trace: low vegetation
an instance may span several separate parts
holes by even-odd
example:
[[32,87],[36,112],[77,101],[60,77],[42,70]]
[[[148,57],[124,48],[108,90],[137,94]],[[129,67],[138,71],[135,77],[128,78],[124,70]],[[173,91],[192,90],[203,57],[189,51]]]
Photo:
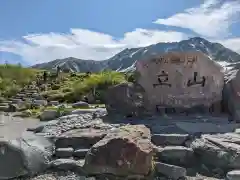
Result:
[[[85,96],[89,97],[89,95],[94,97],[95,103],[104,104],[104,93],[110,86],[129,81],[134,81],[134,77],[133,74],[126,74],[118,72],[112,71],[104,71],[97,73],[62,73],[57,77],[54,75],[55,73],[48,72],[48,78],[46,83],[42,83],[38,86],[40,90],[40,94],[48,100],[51,101],[55,100],[61,102],[71,103],[76,102],[80,100]],[[18,65],[0,65],[0,97],[6,99],[13,96],[18,92],[25,86],[30,84],[35,81],[37,81],[37,76],[42,80],[42,74],[40,70],[33,69],[29,68],[24,68]]]
[[31,82],[35,79],[35,75],[37,74],[38,70],[27,68],[23,68],[19,65],[10,65],[6,64],[4,65],[0,65],[0,97],[2,98],[6,98],[10,97],[14,95],[23,87]]

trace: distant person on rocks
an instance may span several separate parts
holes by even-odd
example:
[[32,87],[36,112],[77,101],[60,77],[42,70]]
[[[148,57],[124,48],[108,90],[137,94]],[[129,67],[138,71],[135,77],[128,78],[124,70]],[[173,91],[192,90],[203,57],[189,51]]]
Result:
[[60,70],[60,66],[57,66],[57,76],[58,78],[61,68]]
[[89,103],[88,99],[85,95],[83,98],[84,102]]
[[48,81],[47,80],[47,72],[45,71],[44,70],[43,77],[44,82]]

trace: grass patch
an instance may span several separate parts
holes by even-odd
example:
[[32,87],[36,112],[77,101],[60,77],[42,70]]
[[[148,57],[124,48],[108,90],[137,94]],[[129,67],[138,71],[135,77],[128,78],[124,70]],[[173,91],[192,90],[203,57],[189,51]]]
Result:
[[22,88],[34,80],[36,76],[39,71],[34,69],[26,68],[24,68],[19,65],[11,65],[5,64],[7,65],[0,65],[0,96],[3,97],[8,98],[14,95]]
[[[73,103],[83,99],[83,96],[87,96],[91,95],[96,102],[101,103],[105,103],[104,98],[106,90],[111,86],[119,84],[125,82],[129,81],[133,81],[133,74],[126,74],[118,72],[112,71],[102,71],[104,72],[94,73],[60,73],[59,77],[54,76],[54,73],[48,72],[49,76],[46,84],[40,84],[39,88],[41,92],[40,93],[43,97],[50,101],[57,101],[62,102]],[[19,92],[25,85],[28,85],[35,81],[38,74],[39,74],[43,71],[29,68],[24,68],[20,66],[16,65],[0,65],[0,102],[8,98],[13,96]]]

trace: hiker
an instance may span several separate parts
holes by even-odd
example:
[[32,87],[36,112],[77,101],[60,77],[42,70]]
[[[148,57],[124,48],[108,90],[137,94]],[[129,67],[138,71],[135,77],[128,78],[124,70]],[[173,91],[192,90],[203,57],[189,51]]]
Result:
[[43,77],[44,82],[46,82],[47,78],[47,72],[45,71],[44,70]]
[[87,96],[84,96],[83,99],[84,102],[89,103],[89,101]]
[[61,68],[60,70],[60,66],[57,66],[57,76],[58,78]]

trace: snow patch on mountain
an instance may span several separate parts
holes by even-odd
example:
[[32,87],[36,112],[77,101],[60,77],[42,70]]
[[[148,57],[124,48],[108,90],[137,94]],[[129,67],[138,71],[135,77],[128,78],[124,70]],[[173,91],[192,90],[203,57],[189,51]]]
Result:
[[208,56],[214,61],[219,63],[223,67],[229,68],[233,67],[233,63],[240,63],[240,55],[218,43],[213,43],[199,37],[190,38],[190,39],[178,42],[164,43],[159,43],[144,47],[136,48],[127,48],[115,55],[111,58],[102,61],[84,60],[73,58],[67,58],[59,60],[55,60],[48,63],[39,64],[32,67],[36,68],[47,69],[52,70],[50,69],[55,69],[58,65],[65,69],[71,70],[79,72],[88,72],[86,71],[96,72],[108,69],[124,72],[128,71],[132,71],[135,69],[135,65],[137,61],[145,60],[153,56],[173,51],[179,51],[183,52],[194,51],[198,51],[202,52]]

